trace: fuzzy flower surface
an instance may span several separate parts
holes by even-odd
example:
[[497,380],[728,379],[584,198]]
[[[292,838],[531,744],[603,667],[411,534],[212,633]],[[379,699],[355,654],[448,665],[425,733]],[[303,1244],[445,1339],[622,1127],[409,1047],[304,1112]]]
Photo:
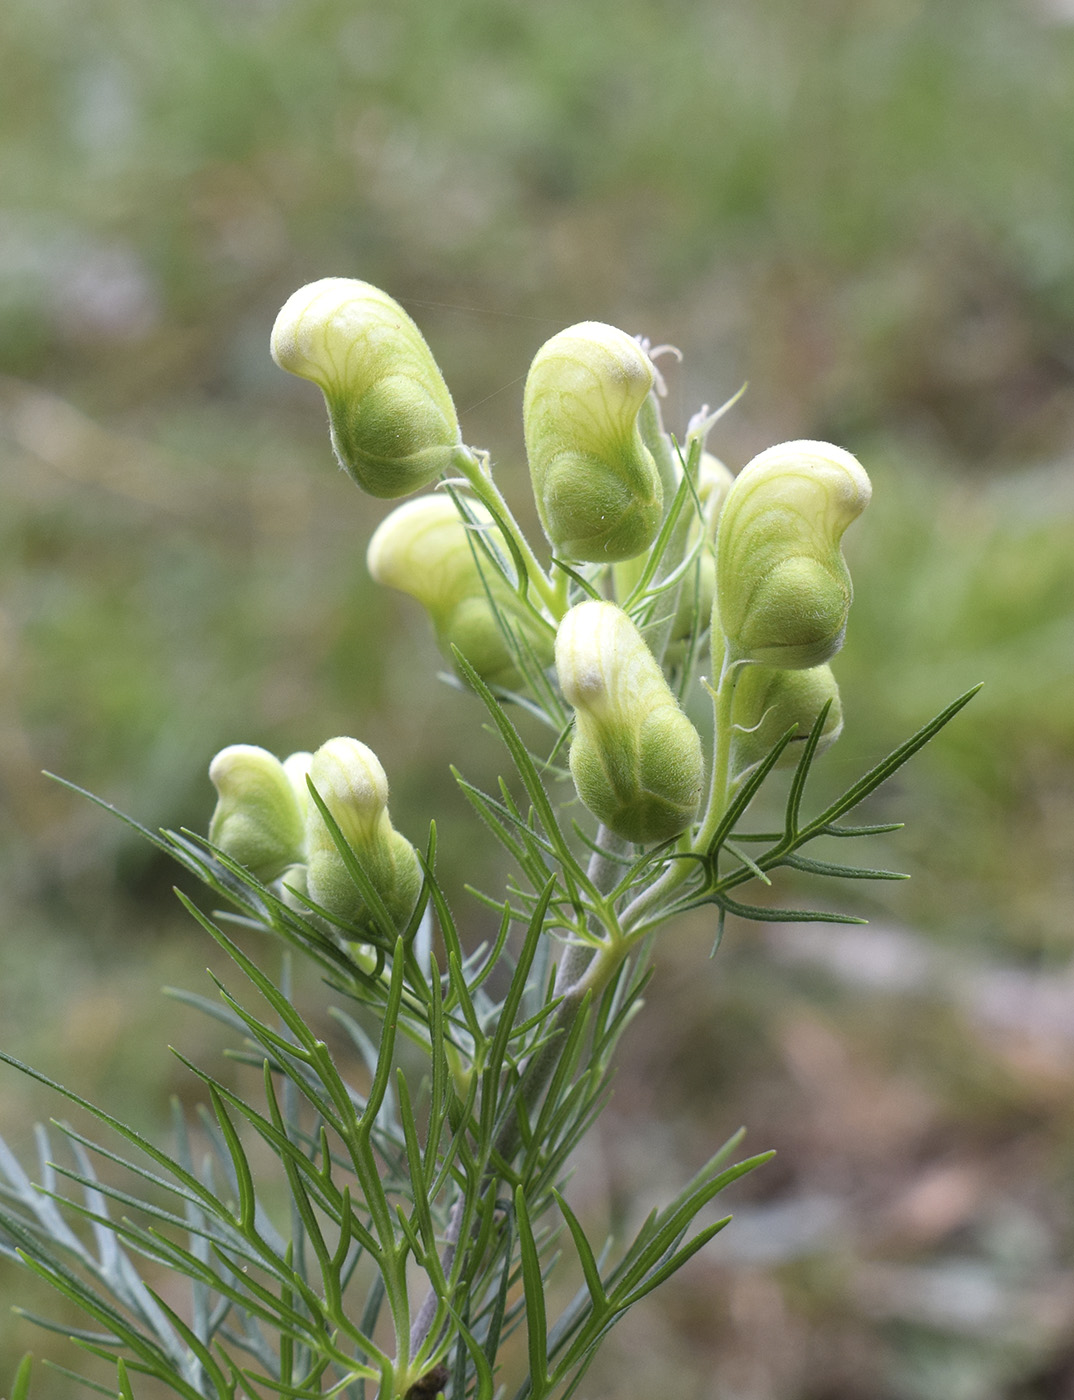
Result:
[[677,703],[656,660],[628,615],[611,602],[588,600],[568,611],[559,628],[555,650],[556,666],[563,695],[575,710],[576,729],[569,756],[570,769],[580,800],[605,825],[622,838],[640,844],[660,843],[682,833],[696,817],[702,789],[703,763],[699,734]]
[[735,478],[722,505],[716,544],[716,594],[713,618],[714,639],[722,632],[730,661],[750,661],[783,668],[810,668],[828,661],[842,646],[853,589],[840,545],[845,530],[866,508],[872,492],[868,476],[851,453],[827,443],[803,440],[771,447],[754,458]]
[[449,469],[462,440],[453,401],[436,361],[416,324],[395,300],[367,282],[345,278],[325,278],[298,289],[278,314],[271,336],[271,353],[278,366],[317,385],[322,390],[328,410],[331,439],[338,460],[355,482],[374,497],[397,498],[429,485]]

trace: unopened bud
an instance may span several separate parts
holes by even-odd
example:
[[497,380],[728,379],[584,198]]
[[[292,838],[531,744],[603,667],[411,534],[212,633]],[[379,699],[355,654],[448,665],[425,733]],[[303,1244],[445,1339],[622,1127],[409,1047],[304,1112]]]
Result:
[[396,498],[427,486],[449,469],[461,439],[454,405],[439,368],[417,326],[397,302],[372,285],[355,279],[325,278],[297,290],[282,307],[272,331],[271,350],[277,365],[320,386],[328,408],[332,444],[342,466],[363,489],[377,497]]
[[653,366],[637,341],[615,327],[586,321],[557,334],[538,351],[527,376],[524,398],[525,438],[534,494],[542,526],[555,551],[568,559],[607,563],[631,558],[645,551],[658,534],[662,516],[663,490],[653,457],[642,440],[637,417],[654,383]]
[[[308,777],[398,930],[403,930],[414,910],[422,882],[421,867],[412,844],[393,829],[388,812],[388,782],[383,768],[373,751],[352,738],[340,737],[328,741],[313,755]],[[306,823],[307,887],[310,898],[340,922],[372,927],[372,916],[317,806],[311,800]]]
[[701,796],[703,765],[699,735],[677,703],[657,662],[629,617],[612,603],[592,600],[573,607],[562,620],[556,642],[556,664],[563,696],[575,708],[576,730],[568,761],[581,802],[610,830],[625,839],[642,845],[665,841],[683,832],[695,818]]
[[794,736],[777,761],[777,767],[794,766],[824,706],[829,705],[816,752],[821,752],[835,742],[844,727],[838,687],[830,666],[823,664],[810,669],[788,669],[751,665],[742,668],[736,685],[732,710],[732,771],[738,775],[765,758],[788,731],[793,730]]
[[304,822],[310,802],[308,785],[306,781],[313,755],[307,751],[301,751],[290,754],[283,762],[283,767],[294,792]]
[[275,880],[289,865],[302,859],[304,832],[302,811],[283,763],[260,746],[232,745],[217,753],[210,766],[209,775],[218,793],[218,801],[210,823],[209,840],[263,882]]
[[867,505],[872,491],[866,474],[852,454],[824,442],[796,441],[770,448],[753,459],[734,480],[723,506],[717,537],[717,613],[731,661],[750,660],[777,667],[809,668],[830,659],[842,645],[852,593],[851,580],[839,546],[844,531]]
[[542,665],[551,661],[551,639],[521,607],[513,588],[485,555],[470,531],[482,529],[491,545],[508,554],[501,532],[493,526],[487,511],[476,502],[467,503],[476,523],[467,525],[449,496],[433,495],[411,500],[396,508],[375,531],[368,548],[367,561],[371,575],[378,583],[400,590],[419,601],[431,617],[441,649],[450,660],[452,646],[457,647],[477,673],[488,683],[514,689],[522,683],[515,656],[493,609],[491,598],[505,623],[518,629]]

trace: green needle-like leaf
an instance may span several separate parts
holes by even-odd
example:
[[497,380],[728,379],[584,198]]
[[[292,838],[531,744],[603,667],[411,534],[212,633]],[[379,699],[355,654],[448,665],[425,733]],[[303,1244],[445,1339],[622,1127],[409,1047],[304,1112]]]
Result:
[[724,890],[694,901],[694,906],[705,903],[717,903],[725,912],[734,914],[745,920],[770,923],[779,922],[827,922],[863,925],[868,922],[865,918],[818,910],[781,908],[773,906],[757,906],[743,903],[733,899]]
[[538,1248],[533,1232],[523,1189],[519,1187],[515,1193],[515,1212],[519,1236],[523,1287],[526,1301],[526,1315],[531,1393],[535,1400],[541,1400],[548,1392],[547,1329],[543,1279]]
[[[696,489],[688,473],[684,473],[674,498],[664,518],[659,534],[648,552],[642,573],[626,601],[622,605],[625,612],[632,613],[636,606],[650,591],[650,586],[664,562],[671,540],[687,501],[692,497],[696,507],[697,503]],[[664,587],[673,586],[674,580],[669,578],[663,581]]]
[[714,860],[726,838],[746,810],[794,736],[794,732],[789,730],[749,775],[735,794],[717,825],[708,844],[706,854],[710,862]]
[[[379,944],[385,951],[393,946],[397,935],[396,927],[378,891],[340,829],[338,824],[308,775],[306,780],[309,793],[351,878],[354,882],[366,907],[372,916],[379,939],[374,937],[372,928],[352,929],[353,936],[365,942]],[[346,925],[341,924],[325,911],[319,910],[322,915],[345,931]]]
[[565,878],[570,875],[592,895],[596,894],[563,835],[534,762],[517,731],[492,693],[462,655],[456,647],[454,651],[456,662],[465,678],[483,701],[510,754],[529,797],[561,864]]
[[891,776],[943,729],[970,701],[981,688],[980,683],[966,692],[919,729],[904,743],[898,747],[854,784],[838,799],[805,828],[811,834],[820,834],[856,806]]
[[785,830],[788,842],[798,836],[800,809],[808,774],[816,754],[831,707],[832,701],[828,700],[821,709],[813,725],[797,764],[792,778],[787,802],[785,818]]
[[907,874],[887,870],[848,866],[817,860],[797,854],[792,854],[783,858],[782,862],[784,866],[804,872],[832,878],[864,879],[875,880],[904,880],[910,878]]
[[119,1387],[119,1394],[120,1400],[134,1400],[134,1393],[129,1381],[126,1365],[121,1357],[117,1363],[117,1379]]
[[566,1222],[573,1239],[585,1280],[595,1311],[599,1313],[607,1306],[607,1296],[600,1275],[599,1265],[578,1219],[557,1190],[552,1192],[553,1197]]
[[481,1109],[483,1140],[491,1143],[494,1135],[493,1126],[498,1114],[501,1081],[508,1042],[513,1030],[515,1018],[525,990],[529,971],[540,939],[547,935],[544,926],[544,918],[555,882],[554,877],[549,879],[541,895],[518,958],[508,991],[501,1009],[495,1034],[489,1047]]
[[208,1087],[213,1108],[227,1144],[239,1193],[239,1225],[248,1237],[255,1232],[256,1197],[249,1162],[234,1126],[225,1108],[223,1097],[215,1085],[209,1082]]
[[26,1353],[22,1358],[17,1369],[11,1392],[11,1400],[29,1400],[29,1390],[32,1367],[32,1357],[31,1353]]

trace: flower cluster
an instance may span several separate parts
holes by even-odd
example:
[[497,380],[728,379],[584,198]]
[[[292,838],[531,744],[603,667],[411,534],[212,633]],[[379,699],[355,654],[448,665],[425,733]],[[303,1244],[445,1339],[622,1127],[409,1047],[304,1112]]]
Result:
[[[209,774],[219,796],[209,829],[210,842],[265,883],[278,881],[288,901],[302,913],[327,914],[332,925],[351,929],[358,941],[383,941],[376,917],[382,911],[397,932],[407,928],[417,904],[422,882],[420,863],[413,845],[393,828],[388,812],[388,782],[382,766],[373,751],[356,739],[340,737],[327,741],[314,753],[297,752],[282,762],[261,747],[233,744],[215,755]],[[361,872],[356,878],[353,860]]]
[[[684,452],[662,427],[658,390],[662,382],[645,343],[612,326],[587,321],[561,331],[538,350],[526,379],[523,406],[525,444],[537,513],[553,555],[544,568],[494,483],[486,455],[465,447],[444,377],[414,322],[391,297],[364,282],[330,277],[297,291],[280,311],[271,341],[279,365],[318,384],[327,401],[333,445],[345,470],[374,496],[393,498],[440,486],[393,509],[371,537],[367,562],[373,578],[416,599],[428,613],[443,654],[506,699],[552,685],[573,716],[568,763],[578,799],[613,836],[634,846],[659,845],[712,825],[738,784],[777,747],[787,763],[812,735],[815,746],[831,744],[843,726],[837,686],[828,663],[842,644],[853,590],[840,546],[844,531],[869,502],[870,482],[853,455],[830,444],[802,440],[769,448],[734,475],[704,447],[717,414],[692,420]],[[260,750],[238,745],[216,757],[211,774],[221,794],[211,838],[239,863],[356,927],[369,922],[369,911],[339,842],[342,837],[399,927],[411,916],[421,881],[413,849],[388,821],[386,780],[374,755],[355,740],[339,739],[282,763]],[[716,710],[709,762],[689,709],[687,661],[709,657]]]

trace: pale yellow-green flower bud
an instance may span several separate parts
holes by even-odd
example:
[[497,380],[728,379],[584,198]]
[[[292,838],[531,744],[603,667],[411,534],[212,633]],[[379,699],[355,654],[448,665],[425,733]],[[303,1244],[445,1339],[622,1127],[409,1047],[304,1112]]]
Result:
[[313,757],[312,753],[305,751],[298,751],[288,756],[283,762],[284,770],[295,794],[304,822],[310,801],[308,785],[306,780]]
[[[385,907],[395,927],[402,931],[414,911],[422,881],[420,863],[412,844],[393,828],[388,812],[388,782],[383,768],[373,751],[353,738],[341,737],[327,741],[313,756],[308,777]],[[310,899],[340,921],[372,927],[372,917],[316,804],[311,801],[306,816],[307,888]]]
[[729,469],[712,454],[702,451],[696,490],[701,508],[691,524],[690,547],[697,549],[696,560],[684,579],[670,641],[672,645],[692,635],[698,614],[704,615],[707,627],[713,603],[716,573],[714,543],[719,515],[725,498],[734,478]]
[[838,687],[830,666],[823,664],[810,669],[788,669],[751,665],[741,668],[735,690],[732,708],[732,772],[739,774],[765,758],[788,731],[794,728],[795,736],[783,751],[776,766],[794,766],[823,707],[830,702],[817,749],[820,753],[834,743],[842,731],[843,719]]
[[710,528],[714,532],[723,503],[735,479],[733,474],[725,463],[706,450],[702,450],[698,476],[697,489],[702,508],[703,517]]
[[284,765],[274,756],[258,746],[232,745],[215,755],[208,773],[218,793],[218,801],[210,823],[209,840],[265,883],[276,879],[289,865],[302,859],[304,832],[302,812]]
[[287,867],[280,877],[281,893],[282,902],[294,912],[307,919],[311,918],[311,912],[304,896],[308,895],[307,884],[307,868],[304,862]]
[[844,531],[866,506],[872,493],[867,475],[852,454],[824,442],[796,441],[770,448],[753,459],[735,479],[723,504],[717,536],[717,572],[713,635],[719,626],[726,640],[728,661],[750,660],[777,667],[810,668],[830,659],[842,645],[852,593],[851,580],[839,546]]
[[537,627],[519,604],[514,590],[471,538],[471,530],[483,530],[489,542],[509,558],[501,532],[492,525],[488,512],[476,502],[467,503],[476,523],[468,526],[450,497],[438,494],[409,501],[396,508],[373,533],[367,552],[368,569],[376,582],[402,591],[420,602],[431,617],[439,644],[449,660],[453,644],[487,683],[514,689],[522,683],[513,653],[490,604],[490,594],[507,623],[521,632],[543,666],[551,662],[551,635]]
[[320,386],[328,408],[332,444],[342,466],[363,489],[377,497],[396,498],[429,485],[450,468],[461,439],[454,405],[439,368],[415,323],[390,296],[363,281],[328,277],[299,289],[288,299],[276,319],[271,338],[271,353],[279,366]]
[[703,764],[699,735],[678,705],[657,662],[629,617],[613,603],[591,600],[575,606],[564,617],[556,638],[556,664],[563,696],[575,709],[576,729],[569,756],[570,769],[581,801],[610,831],[639,845],[665,841],[685,831],[696,815],[702,790]]
[[654,459],[642,440],[637,417],[654,383],[653,365],[636,340],[610,325],[586,321],[557,334],[538,351],[527,376],[524,398],[525,439],[534,494],[542,526],[557,555],[576,560],[610,562],[631,558],[645,551],[658,534],[662,516],[663,490]]

